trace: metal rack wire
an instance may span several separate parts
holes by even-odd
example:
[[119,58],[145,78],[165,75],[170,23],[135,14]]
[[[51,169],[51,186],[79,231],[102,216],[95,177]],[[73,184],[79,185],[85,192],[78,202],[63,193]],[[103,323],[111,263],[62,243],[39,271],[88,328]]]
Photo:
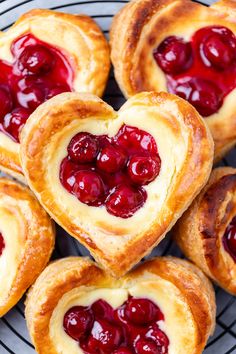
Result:
[[[107,36],[113,15],[129,0],[94,0],[89,1],[63,0],[0,0],[0,26],[2,30],[7,30],[21,14],[30,9],[38,7],[45,8],[50,8],[56,10],[73,13],[86,13],[95,19],[103,30]],[[203,354],[225,354],[236,353],[236,298],[226,293],[218,287],[216,287],[217,307],[217,324],[215,334],[210,339]],[[24,306],[22,300],[14,309],[7,314],[4,318],[0,319],[0,354],[12,353],[13,354],[35,354],[35,352],[29,338],[24,319]],[[63,229],[58,228],[58,236],[53,257],[58,258],[64,257],[68,255],[89,255],[88,251],[75,240],[69,237],[65,237]],[[108,85],[105,94],[104,99],[115,108],[119,108],[124,101],[124,98],[119,89],[115,81],[113,73],[111,73]],[[181,257],[183,256],[177,247],[171,240],[170,234],[162,242],[152,253],[150,256],[171,254]],[[236,166],[236,150],[234,149],[222,162],[223,165],[232,165]],[[208,4],[214,1],[202,1],[203,3]]]

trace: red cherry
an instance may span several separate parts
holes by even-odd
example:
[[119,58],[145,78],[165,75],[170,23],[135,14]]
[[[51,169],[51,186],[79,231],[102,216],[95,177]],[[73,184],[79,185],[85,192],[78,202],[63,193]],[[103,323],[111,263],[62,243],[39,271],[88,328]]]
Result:
[[92,329],[93,323],[93,315],[91,311],[91,310],[86,307],[78,306],[76,306],[72,308],[65,314],[63,324],[65,331],[69,336],[78,341],[83,335]]
[[17,62],[18,68],[25,74],[41,74],[46,73],[51,70],[54,64],[54,57],[53,53],[49,49],[44,46],[40,44],[35,44],[37,45],[30,45],[26,47],[20,55]]
[[0,234],[0,256],[1,256],[5,247],[5,242],[3,237],[1,233]]
[[121,347],[119,348],[112,353],[113,354],[133,354],[133,351],[129,349],[124,347]]
[[140,185],[144,185],[149,183],[155,179],[159,174],[161,165],[161,161],[158,155],[157,157],[151,156],[146,157],[140,156],[134,156],[130,159],[128,167],[128,173],[131,180],[135,183]]
[[107,199],[106,204],[106,208],[109,213],[113,215],[118,217],[127,218],[133,215],[138,209],[142,207],[146,199],[146,195],[144,191],[125,185],[120,185],[114,189],[114,190]]
[[195,107],[200,114],[204,117],[210,116],[218,111],[222,104],[222,95],[219,88],[212,82],[208,81],[204,79],[196,78],[198,79],[193,79],[178,85],[174,93],[187,100]]
[[20,105],[25,108],[29,109],[34,110],[42,103],[43,103],[45,99],[45,95],[41,87],[35,85],[35,86],[28,87],[23,90],[18,92],[17,94],[17,98]]
[[30,111],[24,108],[18,107],[20,108],[15,108],[12,112],[7,114],[4,118],[3,125],[4,130],[12,137],[13,137],[15,141],[19,143],[19,138],[21,129],[22,129],[26,122],[30,114]]
[[120,171],[125,165],[127,159],[124,153],[121,149],[110,144],[110,145],[105,146],[100,152],[97,159],[97,166],[99,169],[108,173],[114,173]]
[[10,112],[13,106],[12,98],[10,93],[7,87],[3,86],[0,86],[0,119],[2,119],[6,114]]
[[223,239],[224,244],[225,248],[230,254],[235,261],[236,261],[236,221],[235,217],[234,217],[231,222],[228,226],[225,232]]
[[144,299],[132,298],[127,301],[124,311],[126,318],[132,322],[137,325],[146,325],[154,321],[157,321],[161,319],[159,314],[161,314],[159,309],[151,300],[147,299]]
[[94,325],[92,329],[91,334],[88,340],[88,348],[91,352],[92,353],[96,353],[97,348],[99,349],[101,353],[112,353],[120,344],[122,340],[122,332],[120,328],[104,320],[94,321]]
[[191,66],[192,62],[192,49],[191,44],[186,42],[182,39],[174,36],[170,36],[165,39],[158,47],[153,54],[156,61],[161,68],[165,73],[172,74],[177,74],[186,70]]
[[153,137],[148,133],[144,131],[134,127],[124,125],[121,128],[114,139],[115,142],[122,147],[125,151],[129,150],[130,153],[147,152],[155,154],[157,153],[157,148],[156,143]]
[[148,354],[146,353],[155,354],[161,354],[163,353],[161,349],[158,348],[154,341],[146,339],[139,339],[135,344],[136,353],[139,354]]
[[91,307],[92,310],[94,314],[95,319],[105,319],[111,321],[112,321],[113,317],[113,309],[106,301],[99,299],[101,300],[96,301]]
[[68,148],[68,153],[70,157],[74,162],[83,163],[88,163],[93,161],[96,157],[98,153],[98,143],[96,138],[94,135],[87,133],[79,133],[73,137],[70,142]]
[[74,174],[75,182],[73,186],[73,194],[83,203],[90,205],[97,205],[101,204],[101,200],[104,195],[105,191],[104,190],[104,186],[103,182],[101,178],[96,172],[88,170],[81,170],[77,172]]
[[71,91],[69,87],[60,85],[55,87],[54,87],[48,90],[48,92],[46,96],[46,98],[47,100],[55,96],[65,92],[69,92]]
[[74,184],[75,184],[75,174],[78,170],[78,166],[70,160],[68,158],[64,158],[62,162],[60,168],[60,180],[65,189],[69,191],[70,192],[72,192]]
[[149,339],[153,340],[156,344],[161,354],[167,354],[168,352],[169,341],[168,338],[163,331],[160,330],[157,324],[152,324],[154,325],[150,326],[146,334],[146,337]]

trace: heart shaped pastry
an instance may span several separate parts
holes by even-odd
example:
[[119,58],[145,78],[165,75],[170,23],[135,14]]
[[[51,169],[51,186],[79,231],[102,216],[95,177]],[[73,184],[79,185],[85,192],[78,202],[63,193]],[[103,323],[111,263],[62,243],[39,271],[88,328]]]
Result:
[[228,167],[222,167],[214,170],[206,187],[194,201],[190,207],[176,225],[175,232],[175,239],[185,254],[194,262],[210,277],[214,280],[227,291],[236,295],[236,199],[236,169]]
[[157,258],[143,263],[124,277],[118,280],[110,277],[87,258],[69,257],[57,261],[48,266],[38,279],[28,295],[26,305],[26,318],[29,331],[37,352],[41,354],[95,354],[183,354],[184,347],[184,354],[201,354],[209,336],[214,331],[215,321],[215,301],[213,288],[208,280],[198,268],[186,261],[170,257]]
[[0,159],[0,169],[23,181],[23,176],[19,158],[19,135],[22,128],[29,116],[37,106],[46,100],[60,93],[70,91],[90,92],[98,95],[102,95],[107,79],[110,65],[108,44],[101,31],[93,20],[87,16],[66,14],[47,10],[33,10],[23,15],[6,33],[1,33],[0,40]]
[[54,225],[46,213],[28,188],[24,187],[13,181],[4,178],[0,178],[0,318],[17,303],[24,293],[46,266],[48,262],[53,249],[55,236]]
[[116,15],[111,28],[111,44],[112,50],[111,55],[115,70],[115,76],[122,90],[127,97],[143,91],[167,91],[178,95],[191,103],[205,119],[209,126],[215,142],[215,158],[218,159],[226,153],[236,142],[236,111],[235,107],[236,89],[236,26],[235,22],[236,10],[235,1],[223,0],[209,7],[187,0],[136,0],[130,2]]
[[115,276],[122,275],[162,240],[167,232],[186,209],[196,195],[207,181],[212,165],[213,148],[212,139],[203,121],[194,108],[185,101],[169,93],[144,93],[134,96],[117,112],[100,99],[93,95],[73,93],[65,93],[53,98],[39,107],[31,116],[22,131],[21,158],[24,171],[27,181],[43,206],[56,221],[70,234],[75,237],[90,250],[94,257]]

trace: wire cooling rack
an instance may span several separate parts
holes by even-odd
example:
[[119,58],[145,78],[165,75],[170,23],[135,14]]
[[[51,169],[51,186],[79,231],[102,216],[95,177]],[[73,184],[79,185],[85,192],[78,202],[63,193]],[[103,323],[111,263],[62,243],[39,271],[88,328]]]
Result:
[[[114,1],[100,0],[93,1],[53,0],[0,0],[0,29],[7,30],[21,14],[33,8],[48,8],[70,13],[85,13],[94,18],[103,30],[106,36],[108,34],[112,18],[115,13],[129,1],[127,0],[118,0]],[[215,286],[217,302],[217,323],[215,332],[213,337],[211,337],[203,354],[225,354],[236,353],[236,298],[228,294],[218,287]],[[0,319],[0,354],[12,353],[13,354],[35,354],[34,348],[30,341],[25,322],[24,315],[24,308],[23,299],[6,316]],[[70,237],[65,237],[65,233],[62,229],[58,228],[58,235],[53,258],[59,258],[71,255],[89,255],[88,251],[74,239]],[[103,98],[117,110],[125,100],[119,89],[115,81],[113,73],[111,73],[105,94]],[[170,236],[167,236],[156,249],[152,252],[152,256],[168,254],[183,257],[177,246],[171,240]],[[230,153],[221,163],[224,165],[236,166],[236,150],[234,149]],[[206,4],[210,4],[214,1],[201,1]]]

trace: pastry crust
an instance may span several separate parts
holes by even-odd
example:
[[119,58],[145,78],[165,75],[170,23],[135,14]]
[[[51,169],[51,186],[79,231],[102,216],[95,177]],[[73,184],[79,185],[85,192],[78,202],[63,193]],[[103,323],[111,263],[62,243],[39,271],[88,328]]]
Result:
[[[139,94],[128,100],[118,113],[100,99],[92,95],[73,93],[66,93],[59,95],[40,106],[30,117],[22,131],[21,142],[21,156],[22,164],[27,181],[41,203],[49,213],[68,233],[76,238],[88,248],[97,261],[110,271],[115,276],[121,276],[126,272],[164,238],[166,234],[186,209],[207,181],[212,166],[213,152],[213,146],[212,139],[204,122],[193,107],[183,100],[171,94],[150,92]],[[67,153],[67,147],[72,137],[82,131],[100,135],[107,134],[113,137],[124,123],[148,131],[156,141],[162,164],[159,176],[151,183],[145,187],[148,197],[143,207],[136,212],[132,217],[125,219],[109,214],[104,207],[93,207],[83,204],[74,196],[65,190],[59,179],[60,164]]]
[[0,231],[4,239],[5,247],[0,257],[1,270],[0,279],[0,318],[17,303],[24,293],[46,266],[48,262],[54,246],[55,236],[54,224],[29,189],[13,181],[4,178],[0,178]]
[[[109,50],[109,46],[102,32],[96,23],[89,16],[68,14],[44,9],[35,9],[23,14],[7,32],[0,32],[0,59],[13,63],[13,57],[10,49],[13,41],[17,38],[25,34],[30,33],[40,40],[49,44],[59,49],[68,59],[74,72],[73,85],[73,90],[80,92],[90,92],[99,96],[103,94],[107,81],[110,68]],[[0,131],[0,169],[6,172],[22,181],[23,175],[19,159],[19,144],[15,142]]]
[[[153,51],[166,37],[174,35],[183,37],[187,41],[195,31],[205,26],[214,25],[220,25],[228,27],[232,32],[236,34],[236,26],[235,22],[236,8],[235,1],[229,0],[222,0],[208,7],[189,0],[133,0],[123,7],[114,18],[111,29],[110,37],[111,39],[111,57],[115,70],[115,76],[123,93],[127,98],[139,92],[146,91],[167,91],[166,78],[163,72],[156,63],[152,55]],[[236,115],[235,108],[236,88],[232,92],[225,97],[223,105],[218,112],[208,117],[204,118],[209,126],[215,142],[215,159],[218,160],[236,143]]]
[[214,170],[207,185],[178,222],[174,230],[175,239],[185,254],[189,258],[200,267],[203,271],[223,288],[236,296],[236,265],[233,259],[225,249],[222,240],[226,228],[236,214],[236,169],[228,167],[222,167]]
[[[59,306],[63,306],[63,297],[67,296],[68,302],[71,297],[77,298],[79,304],[80,289],[89,292],[99,288],[102,295],[102,289],[112,289],[114,298],[117,291],[126,290],[127,294],[131,294],[137,286],[147,286],[147,294],[141,297],[149,297],[148,288],[151,283],[153,290],[158,290],[159,285],[158,281],[163,281],[167,289],[170,285],[173,292],[173,302],[176,290],[179,295],[179,302],[176,309],[176,313],[170,314],[173,316],[182,316],[181,301],[185,304],[184,311],[193,318],[193,336],[190,338],[189,345],[185,347],[185,354],[201,354],[209,336],[213,333],[215,325],[215,301],[214,292],[212,286],[208,280],[198,268],[186,261],[170,257],[157,258],[143,263],[134,270],[121,279],[116,280],[108,275],[93,262],[86,258],[72,257],[56,261],[48,266],[40,276],[28,294],[26,304],[26,318],[29,331],[37,352],[40,354],[57,354],[59,353],[52,335],[53,318]],[[170,338],[170,344],[169,353],[181,353],[181,349],[172,347],[172,341],[176,334],[174,332],[174,337]],[[64,345],[64,349],[59,352],[64,353],[68,352],[68,348]],[[161,299],[157,296],[154,300],[158,305]],[[164,312],[167,323],[169,314]],[[80,353],[78,348],[75,353]],[[182,331],[186,331],[183,325]],[[183,336],[182,340],[187,339]],[[190,332],[192,329],[188,328]]]

